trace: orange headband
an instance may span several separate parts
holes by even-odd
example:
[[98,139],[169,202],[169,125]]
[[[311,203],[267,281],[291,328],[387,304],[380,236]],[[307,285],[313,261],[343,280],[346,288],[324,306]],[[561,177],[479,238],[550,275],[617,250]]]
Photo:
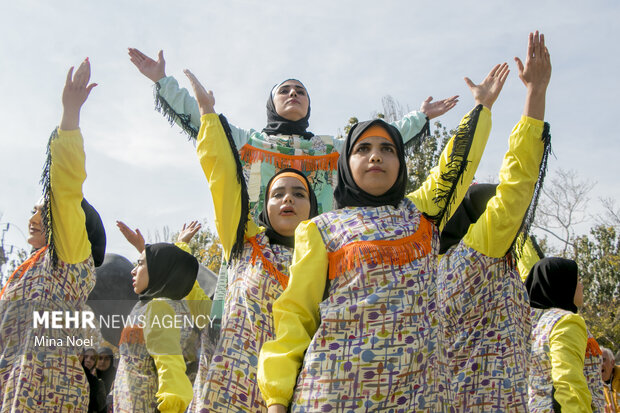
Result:
[[388,140],[394,144],[394,140],[389,134],[387,130],[381,126],[377,125],[373,125],[365,130],[358,139],[358,142],[371,137],[380,137],[384,138]]
[[294,178],[300,181],[303,185],[308,193],[310,192],[308,186],[306,182],[299,174],[292,172],[284,172],[280,174],[270,183],[267,193],[268,197],[269,196],[271,189],[272,186],[281,178],[285,177],[289,177]]

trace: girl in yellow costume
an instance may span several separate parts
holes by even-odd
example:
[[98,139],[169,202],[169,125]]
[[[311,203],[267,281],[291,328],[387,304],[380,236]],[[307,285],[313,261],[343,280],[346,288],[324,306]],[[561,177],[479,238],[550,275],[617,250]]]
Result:
[[605,403],[601,373],[601,351],[595,339],[590,336],[583,319],[577,312],[583,304],[583,286],[579,278],[577,264],[572,260],[560,258],[543,258],[533,266],[525,282],[530,298],[532,326],[531,341],[531,353],[529,371],[529,411],[533,413],[544,412],[605,412]]
[[440,239],[440,253],[444,254],[440,260],[438,280],[438,310],[444,333],[443,341],[447,348],[454,399],[453,405],[457,411],[507,411],[528,412],[527,368],[529,357],[530,308],[526,292],[515,265],[514,252],[517,238],[526,234],[531,224],[545,173],[550,146],[549,126],[543,122],[546,90],[551,76],[550,58],[544,43],[544,37],[537,32],[529,35],[527,59],[524,66],[518,59],[519,75],[527,89],[525,104],[520,122],[514,127],[499,175],[499,185],[479,184],[470,187],[463,201],[442,232]]
[[[78,357],[81,349],[66,343],[67,337],[83,338],[80,330],[73,328],[34,328],[33,312],[38,311],[40,315],[50,315],[50,310],[74,312],[81,310],[95,283],[95,265],[102,263],[105,247],[105,234],[99,217],[94,215],[83,198],[82,185],[86,177],[83,140],[79,127],[79,112],[95,84],[89,84],[90,64],[87,58],[73,74],[73,66],[68,73],[62,96],[63,113],[60,125],[52,134],[48,148],[48,157],[42,181],[44,188],[43,201],[35,206],[29,225],[29,242],[35,250],[32,256],[17,268],[3,288],[0,297],[0,412],[86,412],[89,404],[88,383]],[[89,237],[86,224],[92,218],[99,228],[98,235]],[[41,337],[54,340],[36,344]]]
[[113,389],[114,411],[130,413],[156,410],[168,413],[183,413],[192,399],[192,385],[185,372],[186,367],[184,355],[196,350],[191,347],[194,322],[184,321],[171,325],[166,325],[165,320],[199,320],[200,314],[204,318],[208,313],[210,302],[196,280],[199,262],[190,254],[188,243],[201,226],[195,221],[183,226],[176,244],[162,243],[146,245],[139,230],[133,231],[122,222],[117,221],[117,225],[125,237],[141,254],[136,267],[132,270],[134,291],[139,295],[140,300],[133,309],[129,318],[134,320],[134,324],[123,329],[119,345],[120,358]]
[[186,71],[196,94],[202,116],[197,145],[197,154],[211,190],[215,213],[215,221],[226,259],[229,263],[228,274],[229,287],[226,297],[222,322],[222,332],[210,363],[205,354],[201,355],[191,412],[267,411],[267,407],[262,398],[256,381],[258,355],[263,342],[274,337],[273,321],[271,314],[272,303],[282,293],[288,282],[288,269],[292,256],[295,229],[300,222],[317,215],[317,200],[306,176],[300,171],[290,168],[281,170],[269,180],[265,189],[265,203],[256,224],[249,214],[247,193],[239,159],[236,155],[231,136],[227,134],[213,108],[214,102],[212,93],[206,91],[190,72]]
[[445,366],[445,356],[440,341],[435,306],[439,230],[449,217],[449,205],[461,200],[475,172],[490,130],[490,108],[496,99],[508,73],[507,64],[495,66],[480,86],[466,79],[478,105],[462,121],[454,138],[449,142],[437,166],[420,188],[405,197],[406,171],[403,143],[398,130],[380,120],[359,123],[349,132],[338,166],[338,183],[334,195],[339,209],[322,215],[299,226],[295,235],[295,248],[289,286],[274,304],[273,313],[278,338],[264,344],[259,358],[259,385],[271,412],[285,412],[288,405],[293,412],[357,411],[436,412],[448,410],[451,400]]

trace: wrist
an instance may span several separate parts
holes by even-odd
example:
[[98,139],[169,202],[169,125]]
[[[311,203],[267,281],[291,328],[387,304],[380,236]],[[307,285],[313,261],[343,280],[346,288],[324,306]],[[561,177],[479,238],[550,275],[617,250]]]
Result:
[[59,126],[61,130],[74,130],[79,128],[79,117],[80,113],[79,109],[71,108],[64,108],[60,124]]
[[214,106],[199,106],[200,115],[202,116],[206,114],[216,113],[214,109]]
[[166,77],[166,75],[164,71],[163,73],[155,75],[156,76],[151,76],[150,78],[154,83],[158,83],[158,82]]

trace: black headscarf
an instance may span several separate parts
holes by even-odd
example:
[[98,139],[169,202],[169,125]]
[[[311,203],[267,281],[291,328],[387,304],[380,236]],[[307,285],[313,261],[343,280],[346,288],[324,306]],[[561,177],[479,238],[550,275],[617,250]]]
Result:
[[553,257],[540,259],[532,268],[525,282],[526,288],[530,298],[530,306],[538,309],[559,308],[576,313],[578,309],[574,302],[574,297],[578,282],[578,268],[576,262],[572,260],[561,258]]
[[459,243],[466,234],[472,224],[476,223],[485,210],[488,202],[496,193],[497,184],[482,183],[470,186],[461,203],[454,214],[446,224],[440,235],[440,254],[444,254],[450,247]]
[[85,224],[89,241],[91,245],[91,252],[94,262],[95,267],[99,267],[104,261],[106,246],[106,235],[104,226],[100,216],[94,207],[84,198],[82,199],[81,206],[85,214]]
[[[395,207],[401,202],[405,195],[407,180],[407,171],[404,154],[404,147],[401,135],[397,128],[380,119],[361,122],[352,126],[344,143],[343,150],[338,160],[338,178],[337,185],[334,191],[334,198],[336,202],[336,207],[341,208],[355,206],[374,206],[391,205]],[[374,125],[379,125],[385,129],[392,138],[394,144],[395,144],[400,165],[397,179],[393,186],[384,194],[379,196],[374,196],[362,190],[354,181],[349,165],[349,158],[352,150],[356,142],[365,130]]]
[[[310,98],[304,85],[298,79],[287,79],[273,87],[271,91],[266,105],[267,113],[267,125],[263,130],[263,132],[269,135],[276,135],[278,134],[289,135],[296,134],[308,139],[315,135],[314,134],[306,130],[309,126],[310,108]],[[287,81],[294,81],[298,82],[305,88],[308,99],[308,109],[306,115],[301,119],[297,121],[291,121],[279,115],[276,110],[273,100],[274,91],[280,86]]]
[[294,248],[294,236],[284,236],[276,232],[273,228],[269,219],[267,208],[267,204],[269,197],[269,189],[271,185],[279,175],[285,172],[294,173],[300,176],[306,183],[309,189],[310,207],[310,213],[308,219],[315,217],[318,213],[318,205],[315,193],[306,176],[299,170],[292,168],[286,168],[281,170],[272,177],[267,184],[265,190],[264,203],[263,208],[258,218],[258,224],[266,228],[266,234],[269,238],[270,244],[278,244]]
[[192,255],[184,251],[175,245],[168,243],[146,244],[145,251],[146,263],[148,271],[149,279],[147,287],[139,296],[140,300],[148,300],[161,297],[175,300],[179,300],[185,297],[191,290],[196,279],[199,267],[197,259]]
[[103,347],[98,350],[99,360],[104,356],[111,356],[110,365],[107,370],[103,370],[96,369],[96,373],[97,377],[103,381],[105,386],[106,392],[106,396],[111,391],[112,385],[114,381],[116,373],[116,368],[114,365],[114,353],[109,347]]

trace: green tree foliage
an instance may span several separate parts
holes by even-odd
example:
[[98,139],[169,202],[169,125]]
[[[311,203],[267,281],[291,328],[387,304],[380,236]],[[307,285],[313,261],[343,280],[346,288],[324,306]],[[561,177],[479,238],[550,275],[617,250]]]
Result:
[[590,181],[581,179],[576,171],[560,169],[546,181],[536,215],[535,227],[550,238],[545,238],[539,243],[546,256],[558,256],[575,260],[578,265],[580,276],[584,285],[584,306],[580,313],[584,318],[590,331],[600,344],[617,351],[620,346],[620,211],[616,208],[614,199],[601,199],[605,213],[596,219],[597,223],[590,230],[588,234],[580,235],[576,234],[576,226],[589,221],[588,210],[591,206],[588,196],[594,184]]
[[[221,265],[222,251],[220,240],[217,234],[208,227],[207,220],[203,220],[201,230],[196,233],[189,243],[192,254],[196,257],[201,264],[208,268],[216,274],[218,274]],[[170,242],[176,242],[180,231],[177,231],[170,236]]]
[[573,259],[577,262],[580,276],[584,285],[584,307],[581,312],[591,332],[600,344],[615,350],[620,349],[620,237],[617,229],[612,226],[598,225],[591,229],[589,236],[581,236],[576,238],[574,244],[575,255]]

